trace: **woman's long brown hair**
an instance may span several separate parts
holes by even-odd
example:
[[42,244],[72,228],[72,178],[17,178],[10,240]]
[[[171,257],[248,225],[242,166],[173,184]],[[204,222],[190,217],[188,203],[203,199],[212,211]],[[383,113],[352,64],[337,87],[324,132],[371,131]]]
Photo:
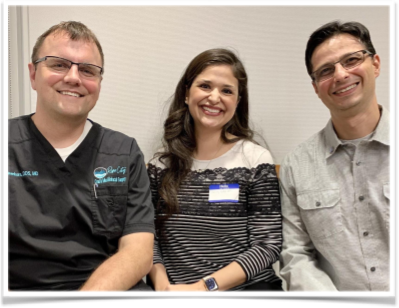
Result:
[[[190,171],[193,162],[192,155],[196,148],[196,140],[195,135],[194,122],[189,112],[188,106],[185,102],[186,94],[195,79],[203,70],[209,66],[218,65],[230,65],[234,75],[238,82],[238,92],[239,102],[233,117],[223,128],[221,137],[224,143],[233,143],[242,139],[253,140],[254,133],[249,127],[248,118],[249,114],[247,82],[247,75],[243,65],[239,59],[232,51],[225,49],[211,49],[203,52],[197,56],[191,61],[180,80],[172,97],[167,119],[164,121],[163,150],[154,155],[167,167],[159,189],[159,196],[163,199],[162,212],[167,216],[161,216],[157,215],[156,224],[158,233],[162,228],[163,222],[171,215],[179,212],[179,207],[177,197],[179,188],[184,179]],[[232,139],[227,139],[227,133],[236,136]],[[157,205],[159,211],[160,201]]]

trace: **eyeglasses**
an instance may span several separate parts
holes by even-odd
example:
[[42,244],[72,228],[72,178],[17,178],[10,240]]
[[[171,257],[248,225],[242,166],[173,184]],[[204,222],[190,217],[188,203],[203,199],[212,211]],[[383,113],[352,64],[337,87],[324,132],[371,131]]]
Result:
[[99,66],[93,64],[85,63],[76,63],[66,59],[54,56],[46,56],[41,58],[34,62],[35,65],[41,62],[45,61],[45,65],[52,71],[64,74],[68,73],[73,64],[75,64],[78,66],[78,70],[81,77],[89,79],[95,79],[100,77],[103,73],[103,68]]
[[329,79],[334,76],[335,68],[335,64],[339,63],[347,70],[351,69],[363,63],[367,55],[373,56],[373,54],[366,50],[360,50],[347,55],[342,58],[338,61],[334,63],[324,65],[324,66],[317,70],[311,73],[311,77],[313,81],[318,83]]

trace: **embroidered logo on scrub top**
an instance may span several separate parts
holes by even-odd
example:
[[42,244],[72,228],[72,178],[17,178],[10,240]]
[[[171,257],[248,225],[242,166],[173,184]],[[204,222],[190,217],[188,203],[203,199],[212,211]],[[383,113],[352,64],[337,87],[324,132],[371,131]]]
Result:
[[127,179],[125,175],[126,173],[126,167],[120,166],[119,166],[115,168],[113,166],[109,166],[108,168],[101,167],[97,167],[94,171],[93,173],[95,178],[94,181],[95,184],[100,184],[113,182],[116,183],[122,183],[126,182]]
[[39,176],[39,172],[37,171],[28,171],[14,172],[10,172],[9,170],[8,174],[9,176],[20,177],[24,177],[29,176],[27,177],[35,176]]
[[94,170],[94,175],[97,179],[101,179],[105,177],[107,174],[107,169],[106,169],[102,167],[99,167]]

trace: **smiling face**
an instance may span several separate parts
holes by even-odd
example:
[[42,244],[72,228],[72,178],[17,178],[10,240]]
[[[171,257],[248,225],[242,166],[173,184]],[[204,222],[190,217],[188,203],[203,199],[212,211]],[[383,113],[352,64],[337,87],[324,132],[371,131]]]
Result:
[[[83,119],[87,118],[89,112],[95,105],[98,99],[100,91],[102,77],[92,79],[82,78],[78,71],[77,65],[73,65],[67,74],[54,71],[47,67],[45,61],[36,64],[36,68],[31,62],[29,65],[30,76],[32,88],[37,91],[37,106],[36,113],[45,118],[66,118]],[[71,41],[66,33],[52,33],[44,41],[38,53],[39,58],[46,56],[55,56],[67,59],[79,63],[90,63],[98,66],[102,66],[101,56],[95,43],[83,41]]]
[[215,131],[221,131],[224,125],[230,121],[234,115],[238,102],[238,81],[232,71],[231,66],[227,65],[214,65],[209,66],[200,73],[194,80],[186,95],[186,101],[191,115],[194,120],[196,134],[206,130]]
[[[344,69],[340,63],[336,63],[334,75],[331,79],[319,82],[312,82],[315,91],[318,96],[329,109],[332,114],[338,114],[341,112],[349,110],[364,110],[377,103],[375,92],[375,78],[379,76],[380,64],[379,56],[374,54],[374,58],[370,56],[366,56],[364,62],[358,66],[348,70]],[[366,49],[364,45],[356,38],[348,34],[340,34],[325,41],[316,48],[311,59],[314,72],[326,64],[336,62],[346,55],[357,51]]]

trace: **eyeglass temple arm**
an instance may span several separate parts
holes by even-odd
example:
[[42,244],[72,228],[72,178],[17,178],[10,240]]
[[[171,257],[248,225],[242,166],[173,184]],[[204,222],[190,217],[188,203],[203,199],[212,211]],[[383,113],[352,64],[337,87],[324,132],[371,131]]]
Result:
[[35,64],[45,61],[47,58],[47,56],[44,57],[39,59],[34,62],[34,64]]

